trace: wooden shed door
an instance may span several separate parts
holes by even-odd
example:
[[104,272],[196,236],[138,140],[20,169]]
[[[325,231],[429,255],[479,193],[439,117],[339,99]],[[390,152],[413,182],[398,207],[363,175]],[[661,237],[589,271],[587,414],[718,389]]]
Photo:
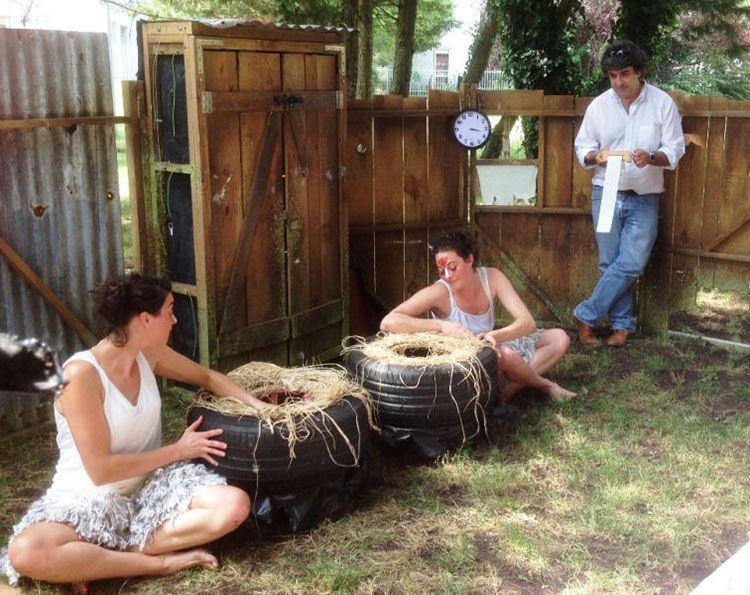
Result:
[[341,224],[339,181],[339,117],[336,104],[338,73],[338,55],[216,50],[204,50],[206,132],[209,172],[213,265],[217,288],[216,303],[219,357],[223,368],[254,358],[297,364],[328,354],[340,344],[343,327]]

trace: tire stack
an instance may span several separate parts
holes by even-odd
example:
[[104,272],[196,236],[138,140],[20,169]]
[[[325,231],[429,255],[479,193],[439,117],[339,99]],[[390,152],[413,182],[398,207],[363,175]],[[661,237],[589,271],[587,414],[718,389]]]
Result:
[[188,413],[188,425],[203,415],[201,430],[223,428],[220,439],[227,444],[226,456],[219,459],[219,466],[215,470],[227,478],[228,483],[244,489],[251,496],[254,518],[265,524],[282,525],[294,532],[309,529],[322,519],[339,515],[348,508],[351,497],[363,482],[366,475],[370,445],[370,428],[366,406],[361,399],[348,397],[326,409],[324,414],[318,411],[306,417],[300,424],[298,434],[306,437],[293,444],[293,453],[284,426],[273,426],[254,416],[231,416],[201,407],[193,407]]
[[[361,349],[350,349],[344,355],[344,364],[351,375],[371,395],[378,425],[381,429],[380,440],[390,447],[401,450],[414,448],[420,457],[427,460],[434,460],[449,450],[486,434],[489,430],[490,414],[499,397],[497,355],[492,348],[486,347],[478,353],[476,362],[459,362],[429,366],[419,364],[409,365],[394,364],[370,358]],[[480,373],[468,376],[465,370],[478,368]]]

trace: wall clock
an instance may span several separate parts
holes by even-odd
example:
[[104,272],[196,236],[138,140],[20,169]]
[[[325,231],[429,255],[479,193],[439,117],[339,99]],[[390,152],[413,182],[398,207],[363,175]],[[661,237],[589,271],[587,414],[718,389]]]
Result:
[[462,146],[468,149],[476,149],[481,147],[488,141],[491,131],[491,124],[487,115],[480,111],[472,109],[467,109],[462,111],[453,119],[451,127],[454,139]]

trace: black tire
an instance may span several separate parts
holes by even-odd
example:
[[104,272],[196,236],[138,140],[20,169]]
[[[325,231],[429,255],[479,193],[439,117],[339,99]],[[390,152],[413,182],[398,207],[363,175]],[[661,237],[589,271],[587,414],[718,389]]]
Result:
[[438,451],[437,444],[450,448],[476,436],[486,428],[486,419],[498,398],[498,380],[497,353],[487,346],[478,353],[478,360],[481,371],[474,380],[468,380],[463,370],[469,368],[469,361],[432,366],[389,364],[368,357],[359,349],[348,351],[344,356],[344,364],[349,372],[369,393],[372,399],[378,423],[383,430],[383,437],[392,447],[416,436],[421,437],[420,443],[430,443],[430,447],[425,449],[425,456],[432,459]]
[[221,428],[225,430],[219,439],[227,443],[226,456],[220,458],[216,471],[227,478],[228,483],[243,488],[252,496],[286,494],[298,492],[339,479],[368,455],[370,443],[370,429],[366,405],[359,399],[348,397],[325,410],[327,415],[316,413],[304,422],[302,431],[309,431],[310,436],[295,444],[294,457],[290,456],[286,432],[278,427],[273,431],[256,417],[244,417],[230,416],[200,407],[192,408],[188,414],[188,425],[201,415],[205,418],[198,430]]

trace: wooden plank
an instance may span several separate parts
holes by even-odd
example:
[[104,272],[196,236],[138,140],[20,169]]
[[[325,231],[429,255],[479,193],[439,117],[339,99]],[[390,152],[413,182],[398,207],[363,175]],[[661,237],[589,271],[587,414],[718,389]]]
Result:
[[[515,90],[481,91],[478,92],[478,100],[480,108],[486,112],[498,111],[507,114],[514,110],[521,110],[525,111],[534,110],[540,110],[544,109],[544,92],[540,90]],[[529,115],[525,113],[520,115]]]
[[375,292],[389,311],[403,301],[405,296],[403,232],[383,232],[375,234],[375,282],[374,286]]
[[[574,166],[574,122],[568,118],[544,117],[544,144],[542,144],[540,134],[540,160],[543,159],[538,176],[542,181],[539,191],[541,195],[538,205],[546,207],[572,207],[572,181]],[[566,96],[544,96],[544,108],[572,109],[574,105],[573,98]]]
[[570,228],[571,218],[565,215],[557,215],[544,218],[540,230],[539,284],[555,304],[556,311],[565,312],[565,306],[570,295],[570,286],[571,280],[568,268],[569,262],[569,251],[571,243]]
[[[387,224],[404,222],[404,166],[403,143],[403,120],[399,118],[377,119],[374,124],[374,138],[373,175],[376,182],[374,190],[374,224]],[[402,101],[401,96],[375,97],[376,100]]]
[[335,300],[325,304],[311,308],[302,313],[291,316],[291,337],[296,338],[319,330],[343,319],[343,304],[342,300]]
[[[343,103],[339,92],[335,90],[323,91],[305,91],[297,90],[292,93],[281,93],[277,91],[263,92],[233,92],[207,91],[202,94],[202,109],[204,113],[248,111],[286,111],[288,105],[305,110],[324,110],[335,109]],[[219,52],[207,52],[208,55]],[[335,60],[335,57],[327,57],[331,60]]]
[[[208,146],[211,221],[210,240],[213,246],[214,258],[213,263],[215,301],[217,312],[224,312],[234,258],[234,248],[239,240],[242,221],[242,175],[240,125],[240,115],[235,113],[212,113],[207,115],[206,131]],[[238,86],[237,52],[213,52],[206,52],[204,59],[204,88],[211,90],[236,90]],[[235,324],[242,326],[246,325],[244,292],[237,296],[238,303],[235,313]]]
[[675,223],[674,244],[698,249],[722,232],[719,226],[719,212],[725,167],[725,144],[726,122],[724,118],[717,117],[708,120],[706,146],[704,150],[692,152],[705,154],[705,162],[702,188],[704,192],[703,202],[700,209],[694,208],[700,218],[700,226],[694,239],[685,231],[686,225],[684,220],[690,218],[692,214],[679,212],[675,216]]
[[[322,171],[324,152],[321,145],[327,144],[326,131],[320,126],[320,114],[314,111],[305,110],[304,115],[291,105],[288,114],[288,123],[293,135],[285,140],[287,144],[294,138],[295,162],[306,179],[307,194],[306,203],[307,215],[303,226],[307,252],[307,268],[309,297],[304,311],[317,307],[336,297],[324,298],[323,270],[325,265],[322,256],[323,251],[322,216],[328,198],[324,196],[325,190],[325,177]],[[307,55],[303,57],[303,89],[318,89],[317,56]],[[309,170],[306,166],[305,159],[309,159]],[[297,121],[295,126],[295,112]],[[303,311],[294,311],[298,314]]]
[[190,43],[186,41],[184,58],[185,76],[186,111],[188,138],[189,162],[195,169],[190,178],[190,184],[193,230],[193,257],[195,265],[197,328],[197,338],[199,361],[204,365],[209,366],[211,362],[210,341],[216,322],[216,310],[209,306],[209,287],[213,288],[213,247],[207,240],[206,235],[211,225],[211,213],[209,199],[209,167],[206,143],[200,140],[206,137],[206,120],[202,117],[198,106],[199,89],[203,74],[197,66],[202,57],[202,50],[194,41]]
[[[287,238],[289,281],[289,306],[290,316],[299,313],[313,306],[311,295],[310,231],[309,227],[311,214],[309,204],[310,199],[318,200],[317,180],[309,179],[302,175],[302,169],[292,143],[286,142],[284,146],[284,154],[286,181]],[[282,55],[282,86],[285,91],[305,90],[305,55],[286,53]],[[291,135],[289,124],[285,121],[285,138]],[[308,120],[306,115],[304,135],[307,135]]]
[[[319,154],[320,222],[319,238],[321,269],[321,292],[318,299],[320,303],[342,298],[342,262],[341,245],[343,240],[342,235],[341,217],[339,149],[339,127],[340,117],[339,110],[332,109],[316,113],[318,121],[317,149]],[[315,56],[312,66],[316,73],[315,80],[317,89],[336,89],[339,82],[337,67],[337,58],[333,56]]]
[[373,163],[374,144],[373,131],[373,123],[371,118],[354,117],[349,113],[345,150],[344,154],[345,158],[346,175],[343,184],[343,198],[348,210],[349,226],[366,225],[374,225],[374,196]]
[[271,113],[268,117],[268,123],[265,131],[259,156],[256,162],[247,208],[242,224],[239,241],[234,255],[226,301],[222,317],[221,328],[222,333],[230,330],[236,323],[237,310],[240,293],[252,255],[251,249],[253,237],[260,218],[262,203],[268,187],[272,161],[281,126],[281,113]]
[[432,255],[429,251],[427,237],[428,239],[427,229],[421,230],[408,231],[405,235],[404,256],[405,298],[409,297],[421,289],[430,284],[430,266],[432,259]]
[[132,125],[138,123],[126,114],[125,116],[102,116],[54,118],[28,119],[0,120],[0,130],[14,130],[40,128],[82,126],[107,126],[117,124],[125,124]]
[[7,261],[10,266],[60,315],[63,320],[81,339],[87,346],[91,347],[97,343],[96,337],[33,270],[15,250],[0,235],[0,253]]
[[[137,271],[144,271],[144,260],[148,261],[149,253],[146,229],[146,213],[144,200],[143,187],[144,172],[148,165],[147,159],[148,149],[145,144],[147,121],[145,117],[145,100],[144,85],[142,81],[122,81],[123,110],[131,123],[125,127],[126,152],[128,168],[128,185],[131,208],[131,228],[133,255],[133,268]],[[154,269],[150,266],[146,266],[150,270]]]
[[281,317],[220,334],[217,340],[217,349],[219,357],[224,358],[230,357],[236,354],[248,351],[278,342],[286,341],[290,335],[290,322],[288,317]]
[[[428,123],[429,152],[428,157],[428,184],[427,189],[429,221],[444,219],[461,219],[465,221],[467,217],[465,199],[462,195],[463,181],[462,171],[468,164],[467,152],[452,139],[450,127],[451,116],[430,117]],[[427,101],[429,109],[455,108],[458,114],[459,98],[458,93],[429,90]]]
[[[245,271],[246,281],[238,318],[252,325],[287,316],[287,280],[284,164],[280,140],[274,148],[268,175],[270,183],[263,196],[259,208],[259,223],[252,238],[251,251],[253,259]],[[248,92],[281,91],[281,56],[275,53],[240,52],[238,56],[239,89]],[[250,207],[248,199],[253,184],[266,122],[266,115],[255,112],[243,112],[240,119],[241,137],[243,215],[247,214]]]
[[699,257],[710,261],[715,260],[719,260],[739,262],[750,263],[750,254],[735,254],[720,252],[708,252],[703,250],[679,246],[668,246],[669,251],[675,254],[681,254]]
[[[683,129],[702,138],[701,146],[693,145],[687,147],[686,154],[679,163],[680,175],[676,181],[670,171],[665,171],[665,191],[660,200],[660,218],[659,237],[669,244],[674,243],[675,231],[675,219],[677,215],[677,206],[678,200],[682,202],[681,189],[686,184],[692,184],[693,200],[697,202],[691,205],[691,207],[702,211],[703,206],[706,159],[705,151],[700,147],[705,147],[705,142],[707,131],[707,120],[700,118],[682,118]],[[664,264],[671,268],[671,261],[664,259]]]
[[704,248],[705,251],[710,252],[714,250],[731,236],[737,232],[749,222],[750,222],[750,213],[740,217],[737,222],[726,231],[709,241]]
[[[423,222],[414,222],[412,223],[382,224],[367,226],[350,226],[349,230],[351,235],[359,236],[363,234],[370,234],[376,232],[401,231],[406,231],[424,229],[425,226]],[[434,220],[430,222],[430,227],[437,227],[443,229],[453,229],[465,226],[466,222],[464,219],[447,219],[443,220]]]
[[[750,254],[750,245],[748,241],[748,236],[741,233],[727,233],[740,220],[747,215],[750,198],[750,120],[740,120],[728,117],[725,141],[725,157],[726,161],[719,206],[719,230],[727,236],[721,240],[723,252]],[[733,106],[731,101],[729,107]]]
[[[404,223],[423,223],[426,228],[428,219],[427,202],[427,175],[428,167],[427,118],[423,119],[406,119],[402,121],[403,129],[403,147],[404,169],[403,189]],[[404,98],[410,106],[424,106],[425,98]]]

